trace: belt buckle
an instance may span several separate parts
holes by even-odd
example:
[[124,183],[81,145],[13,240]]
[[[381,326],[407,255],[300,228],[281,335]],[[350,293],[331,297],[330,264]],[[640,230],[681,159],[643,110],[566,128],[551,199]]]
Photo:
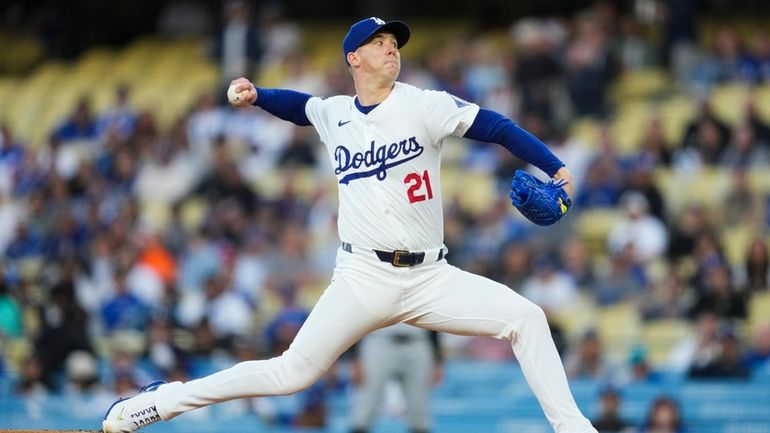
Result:
[[409,267],[412,265],[410,264],[403,264],[400,262],[401,256],[409,254],[409,251],[405,250],[395,250],[392,255],[391,264],[395,267]]

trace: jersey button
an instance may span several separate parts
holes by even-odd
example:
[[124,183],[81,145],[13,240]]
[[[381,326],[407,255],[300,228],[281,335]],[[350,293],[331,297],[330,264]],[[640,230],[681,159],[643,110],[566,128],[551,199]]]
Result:
[[390,211],[389,210],[385,210],[384,213],[387,215],[389,215]]

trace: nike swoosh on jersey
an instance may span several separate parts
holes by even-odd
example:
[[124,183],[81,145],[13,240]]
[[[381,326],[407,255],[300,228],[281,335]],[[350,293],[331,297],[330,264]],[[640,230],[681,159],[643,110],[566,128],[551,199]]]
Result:
[[350,120],[344,122],[340,120],[339,122],[338,120],[338,127],[341,127],[348,123],[350,123]]

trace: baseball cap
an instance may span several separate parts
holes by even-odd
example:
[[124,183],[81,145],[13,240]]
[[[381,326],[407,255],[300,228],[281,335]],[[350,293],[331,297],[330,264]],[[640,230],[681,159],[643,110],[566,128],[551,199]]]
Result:
[[353,52],[375,34],[382,31],[388,31],[395,35],[399,48],[403,47],[408,41],[410,37],[410,29],[406,23],[397,20],[385,21],[376,17],[372,17],[362,20],[352,25],[343,40],[342,46],[345,63],[348,64],[347,59],[347,53]]

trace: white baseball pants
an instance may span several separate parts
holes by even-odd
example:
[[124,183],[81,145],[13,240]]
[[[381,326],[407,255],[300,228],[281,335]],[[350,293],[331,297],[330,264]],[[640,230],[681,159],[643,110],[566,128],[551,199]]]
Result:
[[354,247],[352,254],[340,249],[331,283],[320,298],[288,350],[278,357],[266,360],[240,362],[231,368],[186,383],[176,382],[161,386],[155,392],[157,410],[163,419],[167,420],[193,409],[233,399],[295,393],[307,387],[320,378],[343,352],[369,332],[379,328],[401,322],[428,329],[460,335],[485,336],[511,341],[513,350],[529,385],[539,401],[550,424],[556,433],[593,433],[597,432],[581,413],[572,396],[561,361],[555,348],[543,310],[504,285],[449,265],[444,259],[436,262],[437,254],[426,253],[425,263],[412,267],[395,267],[378,259],[373,252]]

